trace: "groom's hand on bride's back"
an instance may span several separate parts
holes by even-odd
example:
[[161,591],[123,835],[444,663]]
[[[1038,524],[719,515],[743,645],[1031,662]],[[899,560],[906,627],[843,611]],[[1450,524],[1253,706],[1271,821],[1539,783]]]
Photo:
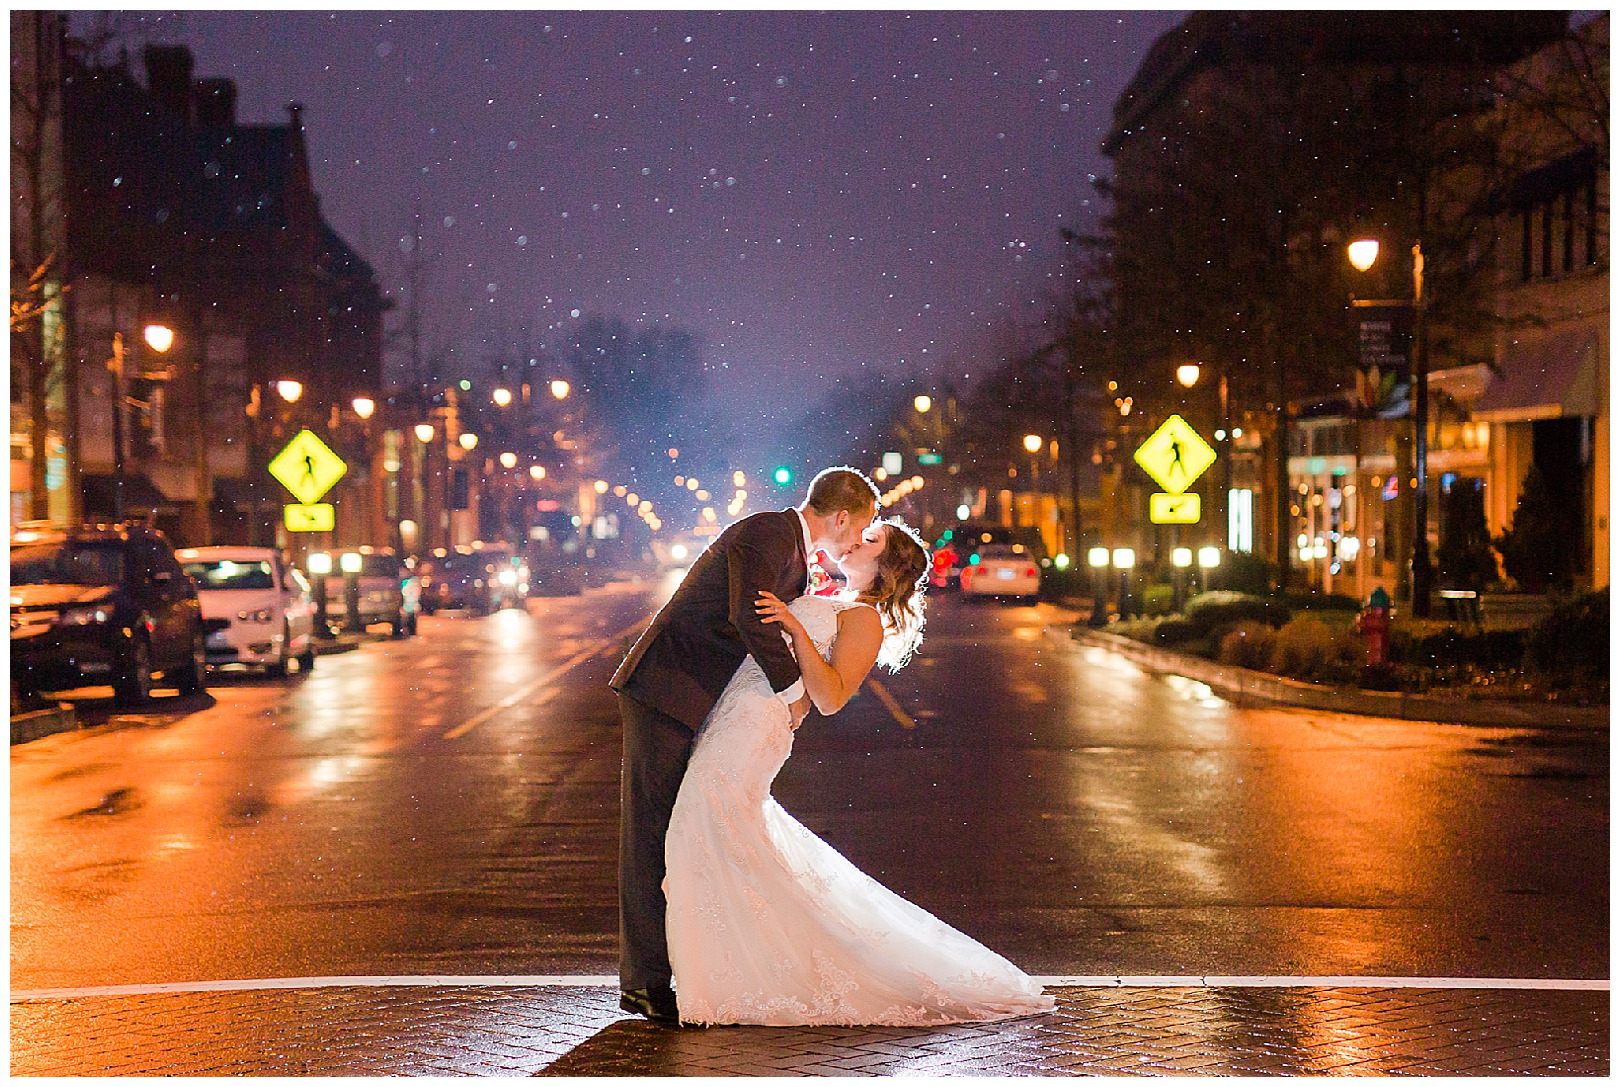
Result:
[[790,705],[792,716],[792,727],[796,730],[807,715],[812,706],[810,695],[806,694]]

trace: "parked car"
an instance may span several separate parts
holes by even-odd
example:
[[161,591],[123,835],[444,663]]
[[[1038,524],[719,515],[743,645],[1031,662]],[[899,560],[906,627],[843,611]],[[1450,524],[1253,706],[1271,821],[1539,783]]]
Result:
[[459,547],[454,549],[439,549],[423,564],[421,608],[430,615],[441,609],[464,609],[476,615],[484,615],[508,606],[519,606],[528,591],[528,569],[508,549]]
[[[388,622],[394,637],[401,637],[413,631],[408,619],[403,583],[408,574],[403,560],[391,549],[363,546],[351,554],[358,554],[360,562],[358,574],[359,608],[362,625],[369,626],[376,623]],[[341,566],[343,553],[335,552],[332,556],[332,571],[327,580],[327,615],[330,622],[341,625],[346,622],[348,606]]]
[[300,572],[287,564],[277,549],[221,546],[183,549],[177,554],[187,574],[197,582],[206,635],[206,658],[209,665],[239,664],[261,666],[272,676],[285,675],[294,658],[306,672],[315,667],[314,606],[309,585]]
[[140,525],[119,524],[60,529],[21,527],[11,537],[10,641],[13,684],[28,693],[111,683],[119,702],[138,705],[149,697],[156,673],[184,695],[203,690],[206,682],[205,637],[197,588],[160,532]]
[[1017,597],[1033,601],[1039,594],[1041,577],[1038,557],[1031,548],[1023,544],[992,544],[981,544],[970,556],[960,571],[960,589],[965,597]]

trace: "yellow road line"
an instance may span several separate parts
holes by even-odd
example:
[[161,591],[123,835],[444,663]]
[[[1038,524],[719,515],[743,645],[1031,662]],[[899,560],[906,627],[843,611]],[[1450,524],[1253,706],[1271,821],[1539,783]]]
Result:
[[869,677],[867,683],[875,694],[901,726],[906,729],[912,729],[916,727],[916,722],[906,714],[897,701],[883,685],[874,678]]
[[618,643],[650,621],[651,616],[647,616],[621,631],[594,643],[551,672],[444,733],[443,738],[447,740],[457,739],[496,715],[525,701],[575,667],[602,651]]

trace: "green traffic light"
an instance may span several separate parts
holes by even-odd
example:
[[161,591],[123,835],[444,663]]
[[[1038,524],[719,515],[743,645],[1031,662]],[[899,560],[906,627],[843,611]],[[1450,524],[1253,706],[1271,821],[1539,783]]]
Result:
[[791,483],[792,479],[792,471],[786,466],[778,466],[773,473],[773,478],[776,484],[780,486],[785,486]]

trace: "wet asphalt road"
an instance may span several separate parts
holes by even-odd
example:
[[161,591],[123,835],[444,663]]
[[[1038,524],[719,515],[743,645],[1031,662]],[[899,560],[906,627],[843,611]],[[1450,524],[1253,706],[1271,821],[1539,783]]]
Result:
[[[868,687],[836,718],[807,720],[775,792],[787,808],[875,877],[1039,975],[1269,974],[1604,978],[1608,976],[1609,799],[1607,734],[1566,730],[1485,729],[1232,705],[1187,679],[1151,676],[1103,650],[1067,643],[1062,608],[974,605],[947,596],[934,602],[926,646],[908,669]],[[12,990],[250,978],[395,974],[609,974],[615,971],[618,718],[607,680],[629,638],[670,585],[617,584],[487,617],[424,616],[419,637],[321,658],[313,674],[282,680],[222,675],[205,698],[157,700],[150,709],[11,749]]]

